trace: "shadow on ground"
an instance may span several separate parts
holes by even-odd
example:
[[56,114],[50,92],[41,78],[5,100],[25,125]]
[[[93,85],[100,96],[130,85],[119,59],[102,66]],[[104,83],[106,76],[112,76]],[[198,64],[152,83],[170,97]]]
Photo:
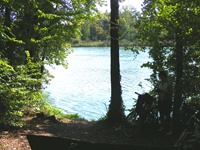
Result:
[[[163,150],[168,149],[172,150],[175,149],[179,149],[174,147],[176,141],[180,135],[180,132],[167,137],[166,132],[158,132],[157,129],[149,126],[147,126],[142,130],[129,139],[123,134],[121,126],[116,126],[108,125],[104,123],[83,121],[76,121],[64,122],[53,120],[49,118],[35,118],[29,121],[29,123],[32,124],[31,132],[26,136],[32,149],[33,150],[82,150],[82,149],[87,150],[127,150],[132,149],[130,150],[155,149],[159,149]],[[49,134],[47,135],[41,134],[44,132]]]
[[92,142],[77,140],[70,139],[57,137],[38,136],[32,135],[27,135],[28,140],[30,144],[32,150],[47,150],[45,149],[52,150],[146,150],[153,149],[170,150],[177,149],[174,147],[169,147],[171,146],[165,147],[157,147],[141,145],[124,144],[120,144],[100,143]]

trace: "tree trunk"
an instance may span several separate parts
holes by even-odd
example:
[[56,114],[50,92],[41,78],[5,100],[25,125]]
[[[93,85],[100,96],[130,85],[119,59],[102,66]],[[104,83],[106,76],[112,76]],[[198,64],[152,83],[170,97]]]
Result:
[[183,75],[183,45],[181,41],[181,37],[179,32],[177,32],[176,35],[176,44],[175,48],[176,58],[176,80],[175,87],[174,104],[174,125],[175,127],[179,127],[180,123],[180,111],[181,105],[183,101],[182,96],[182,80],[181,82]]
[[[6,46],[4,50],[5,55],[8,59],[10,65],[13,65],[14,63],[14,51],[15,49],[14,42],[10,40],[6,42]],[[6,7],[5,10],[5,20],[4,25],[9,28],[11,27],[11,20],[10,16],[11,18],[11,13],[10,9]],[[14,36],[9,32],[11,31],[6,31],[5,33],[11,38]]]
[[117,122],[121,122],[124,118],[124,112],[123,103],[121,95],[121,90],[120,77],[121,79],[120,73],[119,54],[119,22],[118,24],[119,18],[119,12],[118,8],[119,8],[118,0],[111,0],[111,27],[110,31],[111,41],[111,101],[110,103],[108,112],[107,117],[108,120],[115,123]]

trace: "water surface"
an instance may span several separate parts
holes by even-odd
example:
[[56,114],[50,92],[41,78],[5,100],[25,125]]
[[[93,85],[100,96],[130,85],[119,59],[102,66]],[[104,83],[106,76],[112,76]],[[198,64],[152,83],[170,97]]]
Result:
[[[55,77],[50,83],[45,90],[49,95],[51,105],[61,109],[66,113],[76,113],[85,118],[89,120],[96,120],[102,117],[106,114],[108,107],[111,95],[110,72],[110,48],[107,47],[103,48],[83,47],[78,48],[74,48],[74,53],[70,54],[67,59],[69,64],[67,69],[65,69],[61,66],[54,66],[54,68],[48,67],[50,71]],[[148,53],[141,53],[135,58],[131,51],[125,51],[122,49],[120,49],[120,70],[121,76],[122,96],[126,110],[127,109],[131,108],[134,103],[133,98],[136,98],[138,96],[133,92],[137,92],[141,93],[149,91],[151,87],[149,83],[144,78],[148,78],[151,73],[149,69],[140,67],[143,63],[149,61]],[[144,88],[142,89],[137,85],[141,82]]]

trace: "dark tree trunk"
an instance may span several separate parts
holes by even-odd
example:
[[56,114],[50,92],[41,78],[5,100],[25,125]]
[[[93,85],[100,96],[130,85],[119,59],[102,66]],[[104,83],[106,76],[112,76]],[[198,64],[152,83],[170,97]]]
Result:
[[175,87],[174,104],[174,123],[175,127],[179,127],[180,123],[180,111],[183,100],[182,97],[182,80],[181,82],[183,75],[183,45],[181,39],[180,32],[177,32],[176,35],[176,44],[175,48],[176,58],[176,80]]
[[[15,48],[14,43],[13,41],[8,41],[6,44],[6,46],[4,50],[5,55],[8,59],[11,66],[12,65],[14,64],[13,60],[14,62],[14,52]],[[5,20],[4,24],[5,26],[10,28],[11,24],[11,16],[10,12],[11,13],[9,8],[6,7],[5,10]],[[11,37],[12,37],[12,34],[8,31],[6,31],[6,34]]]
[[123,120],[124,116],[124,112],[123,103],[121,95],[122,94],[121,89],[120,78],[120,73],[119,54],[119,22],[118,24],[119,18],[119,7],[118,0],[111,0],[111,27],[110,31],[111,41],[111,100],[107,116],[108,117],[107,119],[112,122],[120,122]]

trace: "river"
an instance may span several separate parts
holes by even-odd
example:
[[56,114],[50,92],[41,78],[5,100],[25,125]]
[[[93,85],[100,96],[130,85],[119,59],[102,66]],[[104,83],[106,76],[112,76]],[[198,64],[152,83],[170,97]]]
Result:
[[[66,69],[61,66],[48,67],[50,73],[56,77],[52,79],[50,83],[44,91],[48,94],[50,103],[53,107],[59,108],[65,113],[75,113],[88,120],[97,120],[102,117],[105,116],[108,108],[109,102],[111,98],[110,71],[110,47],[79,47],[73,48],[74,52],[67,57],[68,64],[68,68]],[[126,110],[131,108],[133,106],[134,102],[133,98],[137,98],[136,92],[142,93],[147,92],[152,88],[149,82],[144,79],[149,78],[151,70],[147,68],[141,68],[140,66],[144,63],[151,60],[148,56],[147,52],[140,53],[136,58],[131,51],[126,51],[120,48],[120,71],[121,75],[122,97]],[[143,88],[137,85],[141,83],[143,86]]]

